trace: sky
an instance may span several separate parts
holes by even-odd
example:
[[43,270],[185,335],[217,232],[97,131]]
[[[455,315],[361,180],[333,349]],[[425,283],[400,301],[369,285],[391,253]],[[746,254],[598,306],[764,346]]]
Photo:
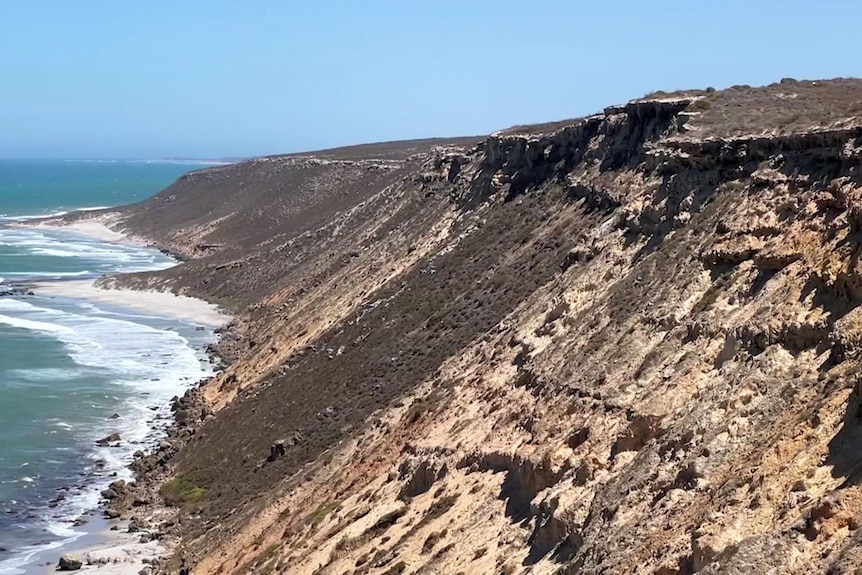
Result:
[[310,150],[367,142],[426,137],[485,134],[513,125],[583,116],[655,90],[766,84],[785,78],[812,79],[862,75],[858,34],[862,1],[726,0],[719,2],[620,0],[593,1],[559,0],[141,0],[1,0],[0,5],[0,158],[85,158],[240,157]]

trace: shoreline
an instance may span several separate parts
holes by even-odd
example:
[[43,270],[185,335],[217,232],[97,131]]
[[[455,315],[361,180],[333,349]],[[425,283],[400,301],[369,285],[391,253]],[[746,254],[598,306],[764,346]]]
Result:
[[130,520],[110,520],[93,515],[88,521],[86,532],[67,544],[35,552],[28,563],[20,568],[24,575],[45,575],[56,572],[59,558],[66,555],[82,561],[82,567],[75,572],[88,572],[106,575],[138,575],[141,570],[149,567],[170,551],[170,544],[153,537],[151,530],[129,531]]
[[[212,328],[220,327],[231,321],[231,316],[221,311],[216,305],[201,299],[155,290],[139,290],[127,288],[109,288],[96,285],[99,279],[86,280],[59,280],[31,283],[26,286],[41,295],[81,299],[120,307],[156,316],[165,316]],[[107,243],[122,244],[153,249],[159,249],[145,240],[111,228],[120,218],[119,213],[109,211],[91,217],[68,220],[68,215],[40,220],[27,220],[16,222],[12,226],[35,229],[44,228],[73,233]],[[83,212],[70,212],[71,215]]]
[[200,299],[153,290],[137,290],[125,288],[106,288],[95,285],[98,280],[58,280],[26,284],[36,295],[77,299],[119,307],[149,315],[172,318],[199,326],[215,329],[226,324],[231,320],[231,316],[224,313],[215,305]]
[[[174,513],[156,498],[142,507],[126,508],[121,519],[107,519],[115,516],[113,509],[124,510],[122,500],[104,499],[94,508],[80,515],[84,521],[74,539],[58,546],[35,551],[29,560],[17,570],[24,575],[42,575],[56,571],[59,558],[70,555],[84,562],[80,570],[109,575],[137,575],[144,570],[153,571],[157,563],[170,554],[175,544],[169,534],[162,532],[162,523]],[[152,289],[139,290],[126,288],[100,287],[97,278],[72,280],[64,279],[23,284],[37,296],[82,300],[95,304],[103,304],[150,316],[172,319],[194,327],[200,331],[214,331],[230,322],[232,317],[205,300]],[[115,230],[110,227],[120,216],[115,211],[71,222],[63,217],[37,221],[19,221],[10,226],[33,229],[45,228],[72,233],[106,243],[121,244],[158,249],[149,242]],[[144,458],[136,457],[127,468],[132,470],[134,481],[149,473],[136,466],[143,460],[165,455],[165,445],[177,440],[172,431],[178,424],[172,416],[165,426],[155,425],[151,431],[158,431],[164,439],[144,450]],[[198,388],[196,383],[177,394],[183,402]],[[132,532],[128,531],[131,518],[148,528],[140,529],[137,524]],[[175,405],[170,401],[164,409]],[[134,490],[134,482],[128,486]]]
[[80,211],[58,216],[47,216],[43,218],[36,219],[14,220],[6,223],[11,227],[35,229],[44,228],[72,233],[108,243],[130,245],[140,247],[154,247],[143,238],[136,237],[114,229],[111,225],[117,223],[120,217],[119,212],[109,211],[103,212],[96,215],[69,220],[69,216],[77,214],[86,214],[86,211]]

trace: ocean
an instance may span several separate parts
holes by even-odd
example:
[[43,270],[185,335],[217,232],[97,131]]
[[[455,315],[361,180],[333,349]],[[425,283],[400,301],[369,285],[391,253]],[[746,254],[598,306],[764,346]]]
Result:
[[[215,339],[213,332],[190,323],[77,299],[34,295],[0,296],[0,575],[15,575],[46,550],[66,545],[87,532],[76,520],[97,507],[100,493],[114,479],[131,477],[126,467],[135,452],[159,440],[159,427],[169,420],[169,400],[196,382],[211,375],[214,368],[204,350]],[[156,193],[192,167],[184,164],[154,162],[0,161],[0,294],[9,283],[95,278],[110,273],[164,269],[177,263],[154,249],[106,243],[59,230],[13,227],[8,224],[34,217],[135,202]],[[121,435],[120,447],[99,447],[96,441],[114,432]]]

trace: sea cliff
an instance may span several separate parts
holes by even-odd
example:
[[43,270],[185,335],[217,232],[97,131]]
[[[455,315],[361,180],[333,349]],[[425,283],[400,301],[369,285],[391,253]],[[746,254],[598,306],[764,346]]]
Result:
[[504,130],[487,137],[389,143],[267,158],[192,172],[149,200],[117,211],[116,229],[143,237],[186,261],[175,269],[116,277],[117,285],[167,289],[216,303],[236,315],[216,348],[226,364],[219,374],[175,402],[176,425],[168,442],[136,462],[139,479],[116,509],[130,515],[135,498],[171,507],[159,533],[180,543],[159,571],[193,564],[194,573],[664,573],[851,573],[862,561],[862,474],[859,365],[862,287],[859,262],[862,81],[838,79],[650,95],[586,118]]

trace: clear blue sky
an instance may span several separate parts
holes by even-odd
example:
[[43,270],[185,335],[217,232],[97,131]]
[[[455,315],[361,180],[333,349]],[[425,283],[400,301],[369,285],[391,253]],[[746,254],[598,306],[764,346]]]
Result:
[[243,156],[305,150],[370,141],[484,133],[515,124],[576,117],[657,89],[770,83],[786,76],[802,79],[862,75],[859,39],[862,1],[724,0],[719,2],[527,0],[137,0],[9,0],[0,2],[0,157],[114,158]]

